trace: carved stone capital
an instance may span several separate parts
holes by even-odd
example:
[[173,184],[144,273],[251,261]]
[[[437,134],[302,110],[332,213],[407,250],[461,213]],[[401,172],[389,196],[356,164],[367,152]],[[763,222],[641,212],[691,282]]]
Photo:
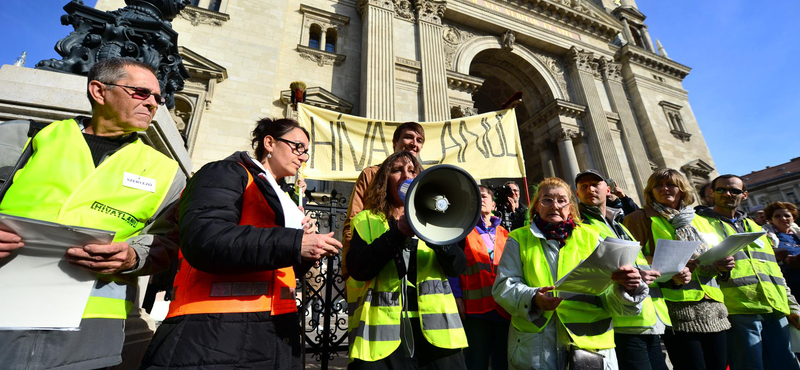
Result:
[[478,109],[470,106],[459,105],[451,106],[451,118],[456,119],[454,118],[459,118],[473,116],[478,114]]
[[601,73],[604,79],[609,81],[622,82],[622,64],[618,63],[614,63],[604,58],[601,58],[599,64]]
[[393,0],[395,15],[397,18],[406,19],[404,20],[414,21],[415,17],[412,4],[410,0]]
[[598,63],[594,61],[594,56],[593,52],[586,52],[579,50],[574,46],[568,52],[567,56],[571,63],[571,68],[574,68],[580,71],[588,72],[593,74],[597,72],[598,67]]
[[297,44],[297,50],[302,58],[311,61],[316,62],[319,67],[322,67],[326,65],[331,65],[340,66],[344,61],[346,57],[345,55],[331,53],[301,45]]
[[417,15],[419,20],[440,25],[442,24],[442,19],[446,10],[447,1],[443,0],[416,0],[416,7]]
[[390,11],[394,11],[394,4],[393,0],[359,0],[356,6],[359,13],[363,18],[366,14],[367,8],[370,6]]
[[550,138],[554,142],[558,142],[572,140],[577,138],[580,136],[580,132],[572,129],[565,128],[561,128],[551,133]]

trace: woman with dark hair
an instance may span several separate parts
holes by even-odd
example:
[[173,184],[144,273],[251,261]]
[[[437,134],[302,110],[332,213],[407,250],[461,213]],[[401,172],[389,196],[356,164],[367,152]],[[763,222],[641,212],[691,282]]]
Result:
[[775,249],[775,255],[779,262],[783,262],[781,269],[788,285],[793,292],[800,292],[800,229],[795,222],[798,217],[798,209],[794,204],[786,202],[776,202],[768,205],[764,210],[765,216],[769,223],[762,226],[772,242]]
[[[665,332],[663,339],[673,366],[677,369],[694,369],[721,370],[726,368],[726,330],[731,327],[717,277],[722,271],[717,266],[726,267],[733,263],[733,258],[729,257],[710,266],[696,266],[692,263],[670,281],[661,285],[661,290],[665,298],[673,329]],[[624,224],[636,239],[641,243],[645,257],[652,261],[658,239],[689,241],[697,241],[701,243],[694,254],[695,258],[710,248],[697,229],[702,219],[696,216],[692,205],[696,198],[695,192],[683,174],[673,169],[658,169],[651,175],[644,190],[644,208],[625,217]]]
[[237,152],[223,160],[206,164],[189,181],[182,195],[179,208],[180,244],[179,270],[174,283],[174,295],[166,320],[159,326],[144,357],[142,369],[234,368],[239,369],[300,369],[302,365],[295,296],[295,276],[302,276],[320,257],[338,254],[341,244],[329,234],[317,234],[311,222],[279,187],[278,182],[285,177],[294,175],[307,158],[308,134],[296,121],[288,119],[265,119],[259,121],[252,135],[255,158],[246,152]]
[[349,369],[465,369],[461,348],[468,346],[447,277],[456,277],[464,271],[467,259],[462,248],[455,244],[443,246],[429,245],[414,237],[404,213],[404,206],[399,194],[399,186],[406,180],[415,178],[421,171],[421,165],[413,154],[401,151],[391,155],[382,163],[367,190],[364,209],[351,220],[352,238],[346,261],[350,277],[347,283],[347,295],[349,311]]
[[501,258],[492,292],[495,301],[511,315],[508,339],[509,369],[528,370],[563,370],[568,368],[571,350],[577,350],[588,357],[593,357],[593,367],[581,362],[574,362],[570,368],[617,370],[618,365],[614,349],[614,334],[611,312],[624,316],[637,315],[641,310],[641,303],[649,292],[638,271],[631,266],[623,266],[610,277],[616,283],[600,296],[562,291],[553,292],[555,283],[592,254],[601,239],[598,230],[593,226],[581,223],[576,200],[568,184],[559,178],[547,178],[538,184],[530,209],[531,223],[528,228],[520,228],[510,233]]

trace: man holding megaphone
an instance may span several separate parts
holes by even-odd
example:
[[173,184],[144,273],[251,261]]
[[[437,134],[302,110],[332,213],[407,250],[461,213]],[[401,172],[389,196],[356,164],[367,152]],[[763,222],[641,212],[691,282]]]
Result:
[[[351,220],[352,238],[346,260],[350,278],[347,283],[347,299],[350,307],[357,307],[349,311],[349,369],[392,369],[415,368],[466,369],[461,349],[467,347],[467,341],[447,277],[458,277],[466,268],[466,255],[458,244],[467,233],[459,233],[457,224],[463,224],[469,233],[474,225],[465,220],[471,208],[477,222],[477,201],[452,189],[459,188],[460,180],[454,181],[452,166],[426,174],[408,188],[405,205],[399,190],[404,181],[415,178],[423,171],[418,159],[411,153],[400,151],[389,156],[380,166],[366,193],[363,211]],[[445,176],[451,189],[440,189]],[[469,176],[476,192],[477,187]]]

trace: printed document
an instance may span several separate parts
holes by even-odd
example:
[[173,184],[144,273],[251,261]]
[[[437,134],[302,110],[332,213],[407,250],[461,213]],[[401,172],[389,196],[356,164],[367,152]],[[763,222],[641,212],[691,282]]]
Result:
[[0,230],[14,233],[20,236],[25,245],[0,261],[0,296],[3,300],[3,308],[0,317],[0,330],[74,330],[78,328],[90,293],[94,285],[96,274],[69,264],[64,257],[67,249],[88,244],[109,244],[113,240],[114,232],[73,226],[8,215],[0,214]]

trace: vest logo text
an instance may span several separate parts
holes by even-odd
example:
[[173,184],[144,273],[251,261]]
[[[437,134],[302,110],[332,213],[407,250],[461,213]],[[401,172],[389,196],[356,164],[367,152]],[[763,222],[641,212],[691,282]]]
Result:
[[137,218],[132,215],[128,213],[114,208],[95,201],[91,206],[91,209],[95,210],[110,216],[119,218],[130,225],[130,226],[135,227],[140,222]]

